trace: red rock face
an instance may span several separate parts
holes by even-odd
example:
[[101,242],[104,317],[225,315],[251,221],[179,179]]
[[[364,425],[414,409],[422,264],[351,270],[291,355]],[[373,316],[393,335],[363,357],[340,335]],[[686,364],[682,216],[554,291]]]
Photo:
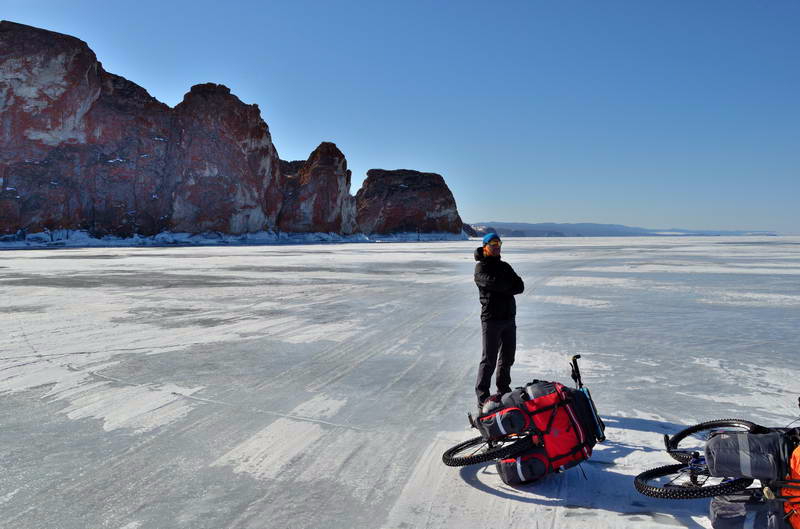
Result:
[[403,169],[390,171],[379,169],[372,169],[367,172],[367,179],[356,195],[357,223],[361,231],[367,234],[385,234],[403,232],[438,232],[461,233],[462,222],[458,214],[454,197],[441,176],[434,173],[426,173]]
[[161,103],[136,84],[104,70],[89,47],[77,38],[6,21],[0,21],[0,235],[26,230],[31,233],[49,229],[86,229],[95,235],[151,235],[167,230],[197,233],[212,231],[235,234],[277,228],[289,232],[326,232],[349,234],[359,231],[378,233],[429,231],[460,233],[461,225],[452,195],[440,175],[401,170],[393,171],[371,170],[356,199],[349,194],[351,175],[345,157],[333,143],[323,142],[305,162],[281,162],[257,106],[244,104],[220,84],[195,85],[175,109]]
[[85,43],[72,37],[2,20],[0,24],[0,234],[24,229],[33,232],[48,228],[88,229],[96,234],[154,234],[166,229],[196,233],[211,230],[235,234],[274,227],[282,198],[279,182],[278,156],[256,105],[246,105],[220,85],[198,85],[174,110],[154,99],[142,88],[118,76],[106,72]]
[[179,179],[174,195],[171,223],[172,231],[217,231],[227,233],[241,233],[258,231],[275,225],[281,194],[278,188],[279,159],[273,145],[267,126],[261,118],[257,105],[245,105],[223,85],[205,84],[194,86],[174,110],[176,117],[176,142],[175,171]]
[[[126,236],[135,233],[150,235],[168,228],[171,190],[175,185],[175,174],[170,170],[172,153],[168,140],[173,134],[170,108],[150,96],[143,88],[120,77],[106,72],[98,65],[102,82],[102,89],[98,98],[93,102],[81,123],[87,137],[85,142],[72,145],[57,144],[46,155],[65,184],[76,188],[81,206],[81,216],[77,224],[97,234],[113,234]],[[71,163],[59,162],[60,153],[72,153]]]
[[351,173],[348,169],[345,157],[334,143],[323,142],[311,154],[305,163],[291,162],[282,162],[282,166],[287,172],[284,187],[284,203],[278,221],[279,230],[290,232],[328,232],[344,234],[351,234],[356,231],[355,220],[355,200],[349,193],[351,181]]
[[[95,55],[81,41],[67,36],[37,30],[3,21],[0,27],[0,232],[12,231],[29,224],[38,227],[54,227],[64,221],[74,226],[83,215],[80,193],[74,182],[64,180],[56,165],[82,165],[82,153],[76,151],[75,146],[87,140],[83,120],[90,107],[100,96],[102,84]],[[60,152],[51,153],[57,145],[64,145]]]

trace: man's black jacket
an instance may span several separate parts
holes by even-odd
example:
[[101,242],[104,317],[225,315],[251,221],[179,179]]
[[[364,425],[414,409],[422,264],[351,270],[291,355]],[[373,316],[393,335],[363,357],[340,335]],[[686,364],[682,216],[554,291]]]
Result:
[[514,320],[516,313],[516,307],[514,295],[524,292],[524,283],[509,264],[503,261],[499,257],[485,256],[481,246],[475,250],[474,257],[477,262],[474,276],[475,282],[478,287],[480,300],[482,306],[481,315],[482,321],[499,320]]

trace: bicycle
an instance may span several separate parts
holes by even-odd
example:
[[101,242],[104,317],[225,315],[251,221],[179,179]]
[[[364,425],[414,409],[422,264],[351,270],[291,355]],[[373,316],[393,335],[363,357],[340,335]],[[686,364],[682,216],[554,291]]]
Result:
[[[462,442],[446,450],[442,457],[444,464],[450,466],[463,466],[507,458],[521,453],[536,446],[544,446],[545,440],[549,432],[549,425],[545,428],[537,427],[535,421],[526,419],[528,426],[521,431],[508,433],[495,438],[489,438],[485,435],[478,436]],[[605,426],[597,411],[588,389],[583,384],[578,363],[579,355],[574,355],[571,360],[571,376],[576,384],[576,388],[568,388],[570,392],[579,392],[582,396],[570,393],[572,399],[580,399],[586,411],[577,414],[585,425],[592,427],[586,433],[587,440],[591,434],[591,445],[605,440],[604,430]],[[550,418],[551,423],[559,406],[566,406],[568,402],[548,407],[540,411],[552,410]],[[468,419],[471,427],[481,431],[476,422],[479,419],[468,412]],[[529,405],[526,411],[531,417],[540,412]],[[529,387],[540,381],[534,381]],[[532,398],[526,402],[536,401]],[[522,387],[515,391],[522,391]],[[592,419],[587,418],[590,414]]]
[[[795,429],[766,427],[745,419],[719,419],[701,423],[685,428],[672,436],[664,435],[665,448],[669,456],[680,463],[668,465],[644,471],[635,477],[634,484],[637,491],[649,497],[672,499],[692,499],[728,495],[747,489],[757,479],[767,486],[771,483],[778,484],[783,475],[772,478],[761,478],[728,472],[732,475],[719,476],[716,469],[710,469],[705,452],[707,443],[716,436],[723,434],[731,435],[742,434],[769,434],[774,433],[788,438]],[[789,444],[789,454],[798,443],[792,440]],[[788,455],[784,454],[779,457],[788,459]]]

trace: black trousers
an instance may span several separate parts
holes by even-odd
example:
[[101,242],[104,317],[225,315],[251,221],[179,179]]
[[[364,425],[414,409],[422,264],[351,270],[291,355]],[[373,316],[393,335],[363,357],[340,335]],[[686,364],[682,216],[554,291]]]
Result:
[[482,341],[483,349],[475,388],[478,401],[482,402],[490,396],[491,379],[496,367],[496,385],[499,393],[505,393],[510,391],[510,371],[515,359],[516,339],[516,326],[514,320],[482,321]]

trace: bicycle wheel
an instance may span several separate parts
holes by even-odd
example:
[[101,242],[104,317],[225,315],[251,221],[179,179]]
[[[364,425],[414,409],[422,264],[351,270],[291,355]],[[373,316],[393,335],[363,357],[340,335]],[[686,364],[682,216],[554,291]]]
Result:
[[520,437],[511,437],[491,442],[487,441],[481,436],[465,441],[454,446],[445,451],[442,457],[444,464],[451,466],[462,466],[480,463],[496,459],[501,459],[515,454],[532,445],[531,437],[528,435]]
[[754,480],[747,478],[717,478],[709,476],[705,465],[695,468],[682,464],[676,464],[656,468],[643,472],[635,477],[634,484],[637,491],[644,495],[656,498],[671,499],[691,499],[711,497],[730,494],[747,488]]
[[697,424],[684,429],[671,437],[666,436],[666,448],[671,457],[679,462],[686,463],[692,459],[692,452],[703,453],[706,442],[712,432],[721,431],[763,433],[770,430],[769,429],[747,420],[739,419],[718,419]]

